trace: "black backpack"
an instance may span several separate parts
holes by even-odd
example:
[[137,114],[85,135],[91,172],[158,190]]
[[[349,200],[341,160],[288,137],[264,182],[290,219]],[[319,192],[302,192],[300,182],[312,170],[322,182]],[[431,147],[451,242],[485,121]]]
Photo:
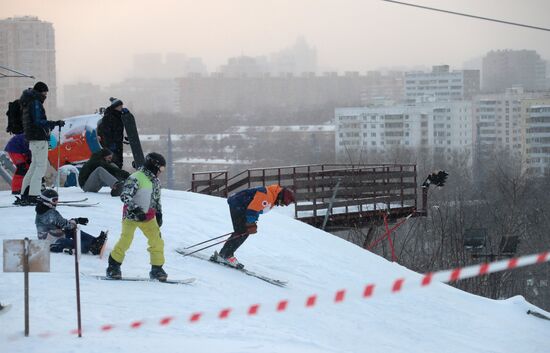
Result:
[[8,120],[8,124],[5,132],[12,134],[19,134],[24,132],[22,117],[23,114],[21,105],[19,100],[12,101],[14,102],[9,102],[8,109],[6,113]]

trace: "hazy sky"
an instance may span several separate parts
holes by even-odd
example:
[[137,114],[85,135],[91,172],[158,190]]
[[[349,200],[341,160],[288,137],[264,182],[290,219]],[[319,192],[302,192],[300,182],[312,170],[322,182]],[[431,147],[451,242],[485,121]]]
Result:
[[[209,71],[214,71],[230,57],[243,54],[253,56],[269,54],[291,45],[298,36],[304,36],[309,44],[317,48],[320,69],[364,71],[381,67],[447,64],[460,69],[464,61],[483,56],[489,49],[534,49],[545,59],[550,59],[550,32],[528,29],[423,10],[376,0],[97,0],[0,0],[0,18],[25,15],[32,15],[53,23],[56,35],[57,69],[59,84],[87,81],[102,84],[119,81],[131,72],[132,54],[147,52],[180,52],[203,59]],[[549,28],[550,0],[402,0],[407,2]]]

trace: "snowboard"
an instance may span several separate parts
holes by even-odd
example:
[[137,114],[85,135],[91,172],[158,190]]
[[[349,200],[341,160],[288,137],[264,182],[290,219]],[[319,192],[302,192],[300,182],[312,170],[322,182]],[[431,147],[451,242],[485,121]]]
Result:
[[137,169],[143,165],[145,160],[136,124],[135,119],[132,113],[128,112],[123,112],[121,116],[122,121],[127,134],[131,149],[134,160],[132,164],[135,169]]
[[177,279],[168,279],[165,281],[160,281],[153,279],[142,277],[124,277],[124,276],[120,279],[113,279],[109,278],[104,275],[88,275],[96,278],[100,280],[113,281],[121,281],[144,282],[154,282],[170,284],[189,284],[193,283],[196,279],[195,278]]
[[179,248],[175,251],[184,256],[189,256],[203,260],[229,268],[243,273],[249,276],[254,277],[271,284],[281,287],[285,287],[288,282],[272,278],[268,276],[254,272],[248,270],[244,268],[237,268],[226,264],[221,262],[213,261],[210,256],[203,255],[198,253],[188,254],[185,249]]

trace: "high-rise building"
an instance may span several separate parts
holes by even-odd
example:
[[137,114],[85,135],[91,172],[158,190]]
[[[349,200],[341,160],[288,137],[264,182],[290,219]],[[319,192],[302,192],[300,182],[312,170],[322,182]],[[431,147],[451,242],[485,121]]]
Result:
[[6,77],[0,78],[0,108],[5,112],[8,102],[20,97],[23,90],[34,85],[38,81],[44,81],[49,87],[48,98],[45,103],[47,114],[53,113],[57,107],[57,95],[55,49],[55,35],[52,23],[40,20],[36,17],[26,16],[22,17],[16,17],[0,20],[0,61],[1,65],[34,77],[36,79],[16,77]]
[[101,107],[105,107],[108,96],[101,91],[101,87],[98,85],[90,83],[81,82],[81,83],[65,85],[63,87],[63,108],[66,113],[77,115],[94,113],[96,111]]
[[305,72],[317,72],[317,53],[316,48],[309,46],[304,37],[299,37],[292,46],[276,53],[271,54],[270,60],[270,72],[275,75],[283,73],[281,74],[291,73],[295,75],[299,75]]
[[408,102],[444,101],[467,100],[479,93],[480,87],[480,75],[479,70],[462,70],[450,71],[448,65],[433,66],[432,72],[405,72],[405,97]]
[[520,153],[522,149],[522,131],[521,100],[530,97],[520,88],[509,89],[503,94],[479,95],[474,101],[475,127],[476,140],[478,149],[485,150],[497,150],[502,149]]
[[550,175],[550,96],[538,98],[528,99],[522,100],[522,119],[524,123],[522,131],[523,143],[523,169],[528,173],[532,175]]
[[545,90],[546,86],[546,63],[535,50],[499,50],[497,51],[491,51],[483,58],[482,67],[482,88],[485,93],[500,93],[511,87],[520,86],[527,91]]
[[436,156],[445,158],[451,162],[454,155],[459,154],[468,158],[461,158],[466,164],[471,165],[472,161],[473,134],[472,121],[472,104],[468,101],[442,102],[424,103],[416,105],[402,105],[371,107],[337,108],[335,112],[335,126],[336,130],[335,145],[337,159],[348,159],[352,156],[368,156],[374,153],[388,151],[396,147],[411,149],[425,148]]

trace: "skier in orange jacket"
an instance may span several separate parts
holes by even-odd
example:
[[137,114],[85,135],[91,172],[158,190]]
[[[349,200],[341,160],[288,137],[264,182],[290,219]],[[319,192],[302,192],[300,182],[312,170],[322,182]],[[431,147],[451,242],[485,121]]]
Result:
[[234,252],[242,245],[249,235],[257,233],[257,223],[259,215],[267,212],[275,206],[287,206],[295,202],[295,197],[294,193],[291,189],[274,184],[264,187],[264,186],[247,189],[230,196],[227,201],[229,205],[234,231],[224,245],[220,252],[215,252],[212,256],[210,260],[238,268],[245,267],[234,257]]

